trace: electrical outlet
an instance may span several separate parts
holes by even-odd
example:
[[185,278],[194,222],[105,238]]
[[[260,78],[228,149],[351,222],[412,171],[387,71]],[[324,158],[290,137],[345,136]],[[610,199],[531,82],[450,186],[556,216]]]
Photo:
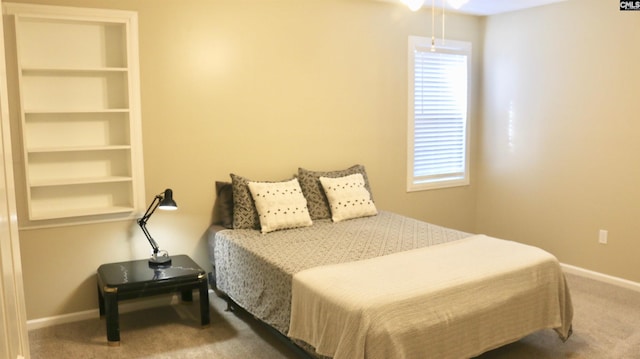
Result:
[[601,244],[607,244],[608,242],[608,231],[606,230],[600,230],[599,233],[599,238],[598,242]]

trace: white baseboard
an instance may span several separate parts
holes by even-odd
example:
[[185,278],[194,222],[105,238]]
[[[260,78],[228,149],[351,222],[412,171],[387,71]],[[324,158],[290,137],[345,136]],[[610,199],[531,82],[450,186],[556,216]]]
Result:
[[593,271],[579,267],[562,263],[561,262],[561,266],[566,273],[572,274],[592,279],[611,284],[617,286],[629,289],[640,292],[640,283],[609,275]]
[[[144,298],[127,301],[119,303],[118,307],[119,313],[125,313],[145,309],[178,304],[180,301],[179,294],[174,294],[160,295],[149,298]],[[33,330],[46,327],[73,322],[89,319],[99,318],[99,309],[95,309],[85,311],[66,314],[62,315],[31,320],[27,321],[27,330]],[[193,299],[198,300],[199,294],[194,290]],[[213,292],[210,288],[208,292]]]

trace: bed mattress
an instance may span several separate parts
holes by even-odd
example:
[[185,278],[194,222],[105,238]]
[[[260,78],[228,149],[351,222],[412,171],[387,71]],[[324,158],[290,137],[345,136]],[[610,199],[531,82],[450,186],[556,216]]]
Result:
[[[423,222],[387,211],[379,211],[378,215],[334,223],[330,220],[315,220],[312,226],[265,233],[250,229],[220,230],[209,241],[215,275],[215,286],[242,308],[285,335],[289,335],[292,309],[292,285],[295,276],[313,270],[343,264],[361,263],[376,258],[385,258],[426,248],[448,243],[445,247],[470,240],[475,235]],[[509,343],[537,330],[545,328],[556,328],[562,340],[566,340],[571,333],[572,307],[569,292],[556,259],[549,254],[551,264],[554,268],[544,275],[550,278],[555,276],[555,281],[532,282],[532,287],[521,286],[516,298],[514,292],[499,294],[516,299],[511,301],[514,312],[506,316],[510,322],[521,313],[543,313],[551,302],[560,306],[551,315],[508,325],[518,330],[507,330],[498,338],[490,338],[470,347],[465,353],[472,355]],[[373,281],[381,281],[381,287],[393,287],[391,281],[401,281],[403,276],[414,279],[413,270],[412,275],[406,274],[376,275]],[[432,278],[446,278],[442,271],[458,271],[443,257],[437,264],[434,260],[429,271],[434,272],[433,265],[439,268]],[[514,276],[504,276],[506,283],[520,283],[522,279],[543,278],[535,269]],[[479,315],[504,317],[500,303]],[[307,338],[306,342],[293,340],[315,356],[319,356],[308,343],[315,341]],[[322,289],[307,295],[316,298],[329,290]],[[331,280],[318,285],[324,288],[332,288],[335,281]],[[337,354],[336,348],[325,351],[319,351],[326,355]],[[461,259],[473,258],[474,254],[465,253]],[[520,302],[532,303],[531,307],[520,307]],[[473,275],[474,268],[467,268],[467,274]],[[503,323],[497,318],[498,331]],[[395,334],[389,337],[391,341],[398,339]],[[328,305],[319,301],[318,308]],[[305,338],[304,334],[291,337]],[[382,357],[387,357],[389,353],[384,351]],[[522,298],[535,298],[523,302]],[[487,298],[492,296],[490,287]],[[341,296],[333,293],[334,299]],[[490,286],[491,280],[484,280]],[[318,336],[312,333],[308,338]],[[393,349],[394,354],[401,351]],[[467,298],[458,298],[464,302]],[[460,303],[459,308],[466,306]]]

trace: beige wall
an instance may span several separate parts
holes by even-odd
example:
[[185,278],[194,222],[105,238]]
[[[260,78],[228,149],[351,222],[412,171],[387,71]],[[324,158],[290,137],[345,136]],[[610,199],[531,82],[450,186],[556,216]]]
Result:
[[[616,0],[578,0],[487,18],[486,22],[479,18],[452,15],[446,20],[449,38],[473,41],[476,76],[484,59],[482,92],[478,76],[474,78],[474,94],[472,119],[473,183],[470,187],[415,193],[405,193],[406,133],[406,50],[408,34],[430,35],[430,13],[410,13],[400,6],[372,0],[161,0],[45,0],[24,2],[134,10],[139,12],[145,173],[148,200],[166,187],[173,187],[180,209],[174,213],[156,213],[148,227],[163,249],[193,256],[201,265],[207,266],[204,234],[209,223],[214,180],[227,179],[229,171],[257,179],[278,179],[290,176],[300,166],[315,169],[334,169],[360,162],[367,166],[378,206],[435,223],[538,245],[556,254],[562,262],[640,282],[640,271],[635,258],[640,251],[640,188],[640,172],[636,158],[640,151],[637,97],[640,92],[640,18],[637,13],[619,13]],[[20,232],[28,319],[34,319],[97,308],[94,271],[101,263],[146,257],[149,247],[134,222],[116,222]],[[597,244],[598,229],[609,230],[609,245]],[[482,122],[475,121],[481,109]]]
[[[139,13],[143,135],[147,199],[171,186],[180,211],[155,214],[147,226],[163,248],[174,254],[187,253],[208,269],[205,234],[210,221],[215,180],[227,180],[230,171],[255,179],[283,179],[291,176],[299,166],[318,170],[343,168],[358,162],[366,165],[378,207],[454,228],[471,231],[475,223],[475,186],[406,194],[407,42],[408,35],[430,35],[430,12],[412,13],[399,5],[368,0],[49,0],[23,2],[133,10]],[[150,247],[133,221],[20,231],[28,319],[35,319],[97,308],[95,269],[102,263],[147,257]],[[474,42],[474,72],[479,75],[483,20],[475,17],[450,15],[447,20],[447,37]],[[477,98],[473,98],[471,129],[476,129]],[[480,82],[473,78],[476,91]]]
[[[478,183],[477,231],[536,245],[553,252],[562,262],[634,281],[640,281],[640,140],[640,12],[619,12],[617,0],[571,0],[555,5],[488,18],[486,25],[484,68],[484,101]],[[598,229],[609,230],[609,244],[598,244]]]

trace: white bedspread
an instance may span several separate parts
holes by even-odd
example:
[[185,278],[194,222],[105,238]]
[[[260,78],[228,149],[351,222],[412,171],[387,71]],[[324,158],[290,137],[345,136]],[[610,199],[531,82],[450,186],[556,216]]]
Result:
[[572,306],[568,289],[556,258],[541,249],[513,242],[478,235],[457,241],[355,262],[323,266],[305,270],[294,275],[292,286],[292,304],[289,337],[301,339],[314,346],[319,354],[339,359],[376,358],[461,358],[473,356],[514,341],[543,328],[555,328],[563,341],[571,334]]

